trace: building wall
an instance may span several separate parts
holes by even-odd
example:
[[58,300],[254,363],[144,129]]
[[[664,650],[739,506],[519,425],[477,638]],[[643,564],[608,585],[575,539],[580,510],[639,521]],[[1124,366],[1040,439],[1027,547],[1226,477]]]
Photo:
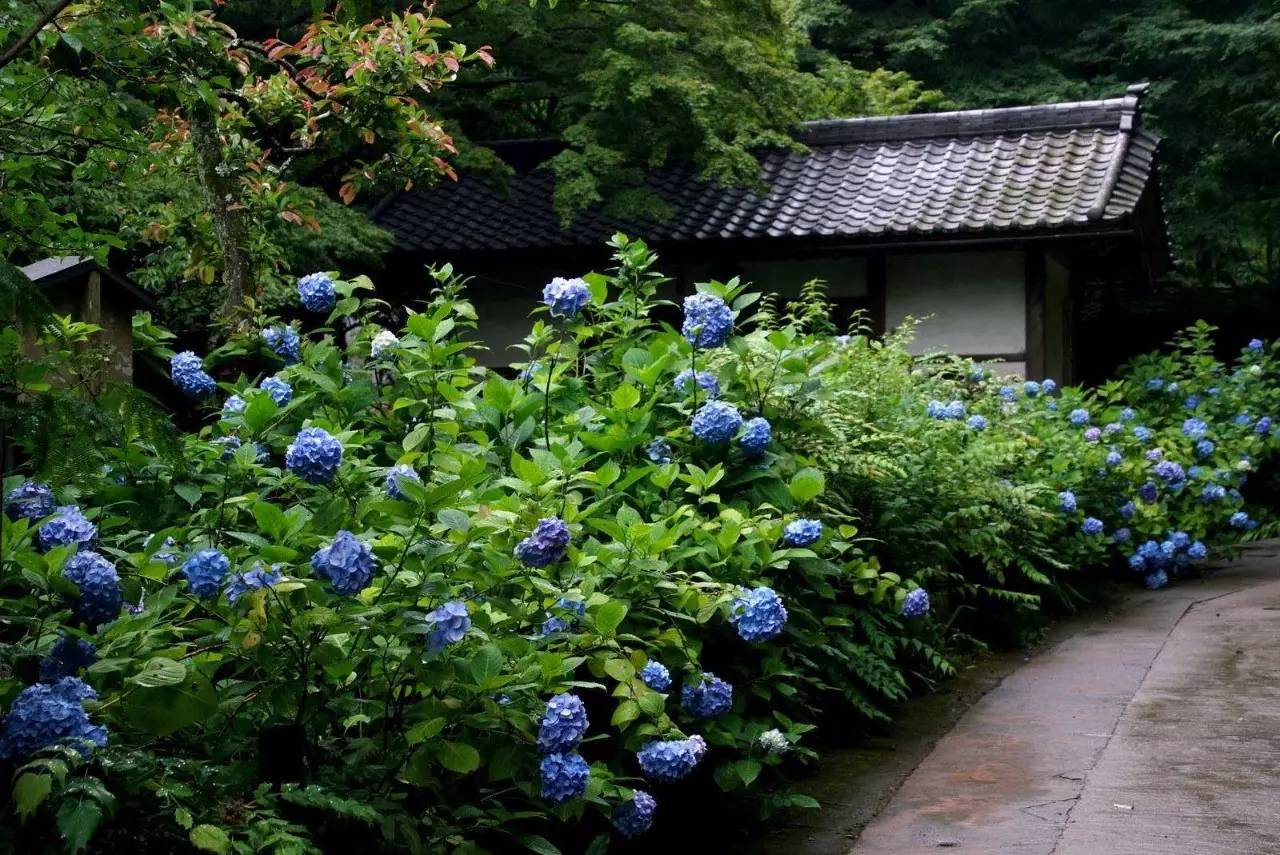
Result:
[[995,367],[1006,373],[1026,373],[1026,261],[1022,251],[985,251],[889,255],[885,267],[885,309],[886,329],[892,329],[911,319],[921,321],[909,350],[916,355],[937,350],[979,357],[1005,356]]
[[1068,383],[1074,382],[1070,361],[1070,335],[1072,320],[1068,269],[1053,256],[1046,257],[1044,313],[1044,376]]

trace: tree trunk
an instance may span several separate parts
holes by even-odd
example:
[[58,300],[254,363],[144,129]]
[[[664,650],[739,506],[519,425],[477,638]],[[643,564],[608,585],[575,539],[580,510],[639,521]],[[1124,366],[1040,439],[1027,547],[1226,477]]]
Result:
[[214,112],[201,102],[192,109],[189,119],[191,137],[196,157],[198,178],[205,196],[207,208],[212,217],[215,234],[221,248],[223,263],[222,279],[225,291],[221,314],[224,320],[233,324],[252,288],[252,266],[248,246],[246,209],[241,199],[234,172],[225,161]]

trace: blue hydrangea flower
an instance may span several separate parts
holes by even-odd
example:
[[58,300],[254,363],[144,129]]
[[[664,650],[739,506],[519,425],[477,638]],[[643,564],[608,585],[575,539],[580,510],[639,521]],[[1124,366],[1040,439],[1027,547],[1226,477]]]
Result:
[[539,751],[545,754],[565,753],[574,749],[580,744],[585,735],[589,725],[585,707],[581,699],[574,694],[563,693],[553,697],[547,702],[544,714],[540,723],[537,741]]
[[1077,508],[1077,500],[1075,494],[1069,490],[1065,490],[1058,493],[1058,497],[1060,509],[1067,513],[1074,513]]
[[921,617],[928,613],[931,607],[930,599],[926,590],[922,588],[915,588],[908,592],[903,601],[901,608],[901,613],[904,617],[911,618]]
[[298,280],[297,289],[301,302],[305,309],[313,313],[327,313],[333,308],[336,302],[336,295],[333,281],[326,272],[317,272],[302,277]]
[[1211,440],[1203,439],[1196,443],[1195,450],[1197,457],[1202,459],[1211,456],[1215,450],[1216,446]]
[[946,403],[932,399],[926,406],[926,414],[933,418],[941,420],[958,420],[964,418],[965,410],[963,402],[956,400]]
[[979,432],[986,430],[988,426],[988,420],[982,415],[975,414],[968,419],[966,423],[971,430]]
[[805,547],[813,545],[821,539],[823,532],[823,526],[820,521],[811,519],[801,518],[788,523],[784,528],[784,542],[787,546],[796,547]]
[[235,435],[214,438],[212,443],[222,449],[219,455],[220,462],[226,462],[230,460],[234,457],[235,453],[241,446],[241,440]]
[[1264,416],[1257,421],[1254,426],[1255,433],[1261,436],[1265,436],[1270,432],[1272,425],[1272,418]]
[[1108,452],[1106,459],[1106,464],[1112,467],[1117,466],[1122,462],[1123,458],[1120,452],[1114,449],[1113,449]]
[[269,570],[265,569],[260,561],[253,568],[246,572],[232,574],[226,588],[226,597],[229,603],[234,604],[247,593],[256,590],[262,590],[273,587],[284,579],[278,565],[272,565]]
[[692,421],[692,430],[696,437],[712,445],[720,445],[730,441],[742,425],[742,418],[736,407],[726,402],[713,400],[700,407]]
[[514,549],[514,556],[528,567],[539,568],[546,567],[563,559],[570,542],[570,534],[566,523],[558,517],[540,519],[532,534],[521,541]]
[[1168,460],[1163,460],[1154,467],[1155,474],[1171,486],[1180,485],[1186,481],[1186,475],[1184,470],[1178,463]]
[[1138,495],[1141,500],[1148,504],[1154,503],[1158,497],[1158,488],[1155,483],[1148,481],[1138,488]]
[[1103,436],[1111,436],[1123,431],[1123,426],[1118,422],[1111,422],[1104,426],[1103,431]]
[[1090,417],[1088,410],[1083,408],[1076,408],[1070,412],[1068,418],[1071,424],[1078,426],[1082,426],[1088,424]]
[[1146,383],[1146,388],[1151,391],[1158,391],[1164,388],[1165,383],[1162,378],[1157,377],[1149,379]]
[[405,480],[421,484],[421,478],[411,465],[399,464],[390,468],[387,472],[385,480],[385,487],[386,493],[390,498],[397,499],[406,498],[400,488],[400,484]]
[[1165,570],[1159,569],[1145,576],[1144,585],[1147,589],[1156,590],[1167,586],[1168,582],[1168,577]]
[[1013,402],[1016,398],[1016,392],[1014,388],[1010,386],[1003,386],[997,391],[1000,398],[1007,402]]
[[76,612],[87,624],[96,625],[114,620],[119,614],[123,601],[119,578],[116,569],[106,558],[94,551],[82,550],[68,560],[63,568],[63,575],[79,587],[79,596],[75,608]]
[[1051,378],[1046,378],[1041,384],[1041,389],[1044,394],[1050,394],[1057,389],[1056,381]]
[[1256,353],[1262,350],[1264,346],[1262,339],[1254,338],[1249,341],[1247,346],[1248,350]]
[[725,714],[731,709],[733,696],[733,687],[710,672],[705,672],[693,682],[686,682],[682,689],[681,705],[686,712],[698,718],[710,719]]
[[1131,570],[1140,571],[1145,570],[1147,562],[1141,554],[1135,553],[1126,560]]
[[673,382],[674,389],[678,394],[688,395],[694,383],[705,392],[707,397],[712,398],[718,397],[720,393],[720,387],[717,377],[709,372],[701,371],[695,372],[690,369],[685,369],[676,376]]
[[1114,532],[1111,539],[1116,543],[1126,543],[1130,541],[1132,536],[1132,533],[1130,529],[1126,527],[1121,527]]
[[958,420],[964,418],[966,410],[962,401],[954,400],[947,404],[945,411],[945,418],[952,420]]
[[705,743],[697,736],[681,740],[649,741],[637,753],[637,759],[645,775],[655,780],[669,782],[678,781],[688,776],[699,763],[705,751]]
[[198,551],[186,559],[182,566],[182,572],[187,580],[190,589],[195,596],[206,599],[216,597],[221,589],[230,567],[229,559],[218,549],[210,548]]
[[1235,425],[1244,427],[1245,426],[1249,426],[1252,422],[1252,417],[1247,413],[1240,413],[1235,417],[1233,421]]
[[1247,513],[1243,511],[1237,511],[1230,516],[1229,523],[1232,527],[1243,529],[1249,527],[1252,521]]
[[569,597],[559,597],[555,604],[555,608],[563,610],[574,615],[574,622],[585,615],[586,608],[586,604],[581,600]]
[[663,437],[652,439],[647,448],[647,457],[654,463],[665,465],[672,463],[672,449],[670,443]]
[[1225,487],[1215,484],[1209,484],[1202,489],[1201,496],[1201,500],[1205,502],[1211,502],[1224,500],[1227,496],[1227,491]]
[[1024,392],[1027,397],[1035,397],[1041,393],[1042,389],[1041,384],[1035,381],[1026,381],[1024,384]]
[[649,688],[658,692],[665,692],[670,688],[672,680],[669,670],[660,662],[650,659],[639,673],[642,682]]
[[544,621],[540,628],[539,637],[546,638],[568,630],[570,625],[563,618],[556,616],[551,616]]
[[1175,382],[1170,382],[1167,387],[1167,391],[1171,394],[1177,393],[1181,388],[1179,383]]
[[233,416],[242,414],[247,406],[246,402],[240,395],[232,394],[223,403],[221,414],[224,419]]
[[1147,442],[1152,438],[1153,432],[1145,426],[1138,425],[1134,427],[1132,430],[1134,436],[1141,442]]
[[263,340],[271,350],[281,357],[286,365],[296,364],[301,361],[300,352],[300,337],[297,331],[291,325],[280,325],[275,327],[264,328],[261,333]]
[[740,637],[749,642],[756,643],[768,641],[778,636],[782,631],[788,619],[788,613],[779,596],[770,587],[758,587],[735,599],[732,604],[730,614],[730,622],[735,626]]
[[376,560],[369,546],[357,538],[350,531],[340,530],[331,542],[314,553],[311,560],[311,567],[316,576],[328,581],[336,593],[344,595],[356,595],[370,584],[376,568]]
[[75,545],[80,549],[91,549],[96,543],[98,535],[98,528],[85,517],[77,506],[73,505],[57,506],[53,517],[47,520],[39,529],[38,538],[41,548],[47,550],[57,546]]
[[1206,545],[1200,541],[1196,541],[1187,546],[1187,553],[1189,557],[1195,560],[1202,560],[1208,556],[1208,549]]
[[1164,458],[1164,454],[1163,449],[1156,448],[1146,451],[1145,458],[1150,462],[1158,462]]
[[540,764],[543,799],[551,804],[560,804],[585,794],[589,780],[589,766],[578,753],[566,754],[553,753],[543,757]]
[[1099,442],[1102,436],[1102,430],[1096,427],[1090,427],[1083,434],[1085,440],[1090,443],[1095,443]]
[[575,318],[591,299],[591,292],[586,282],[580,278],[567,279],[560,277],[556,277],[543,288],[543,302],[549,307],[551,316],[569,319]]
[[1081,528],[1082,532],[1086,535],[1093,536],[1099,535],[1103,533],[1105,528],[1104,524],[1101,520],[1094,517],[1088,517],[1083,522]]
[[1134,502],[1128,501],[1121,505],[1119,509],[1119,513],[1122,518],[1127,520],[1132,518],[1137,510]]
[[635,790],[631,799],[615,807],[612,816],[612,823],[624,837],[634,838],[648,831],[652,823],[657,804],[655,799],[645,791]]
[[712,348],[724,345],[733,329],[733,318],[732,311],[722,299],[711,294],[699,293],[684,298],[684,317],[681,330],[684,337],[696,347],[705,348]]
[[75,677],[83,670],[96,662],[97,647],[85,639],[76,639],[63,635],[54,644],[46,656],[41,660],[39,668],[40,683],[55,683],[65,677]]
[[1120,411],[1120,418],[1122,422],[1128,422],[1136,418],[1136,412],[1133,408],[1125,407]]
[[840,335],[836,335],[833,339],[837,346],[842,347],[848,346],[851,341],[851,336],[847,334],[842,334]]
[[465,602],[457,600],[445,603],[428,613],[426,617],[432,628],[427,637],[428,647],[437,651],[447,645],[460,642],[470,628],[472,622]]
[[770,423],[764,417],[756,417],[746,421],[743,426],[743,431],[738,440],[739,446],[748,457],[758,457],[764,454],[772,440],[772,432]]
[[90,752],[95,745],[101,747],[107,744],[106,727],[92,725],[82,705],[82,701],[97,699],[97,693],[79,678],[65,677],[52,684],[39,684],[26,687],[14,701],[4,720],[3,729],[0,733],[0,757],[21,761],[47,746],[64,743],[81,752]]
[[272,376],[262,379],[259,388],[266,393],[280,406],[285,406],[291,401],[293,393],[292,387],[288,383],[276,376]]
[[213,393],[217,386],[212,377],[204,371],[201,358],[189,350],[174,355],[171,359],[171,378],[175,385],[187,396],[194,399],[204,398]]
[[541,362],[533,361],[523,367],[517,376],[519,380],[526,383],[532,379],[542,368]]
[[1193,440],[1197,440],[1201,439],[1207,435],[1208,429],[1207,423],[1202,420],[1193,417],[1185,420],[1182,425],[1182,431],[1184,435]]
[[291,444],[287,447],[285,459],[287,468],[296,475],[311,484],[322,484],[331,481],[338,470],[343,458],[343,445],[321,427],[307,427],[300,430]]
[[4,511],[12,519],[25,518],[31,522],[35,522],[53,513],[55,508],[54,498],[50,487],[43,483],[27,480],[9,492],[4,501]]

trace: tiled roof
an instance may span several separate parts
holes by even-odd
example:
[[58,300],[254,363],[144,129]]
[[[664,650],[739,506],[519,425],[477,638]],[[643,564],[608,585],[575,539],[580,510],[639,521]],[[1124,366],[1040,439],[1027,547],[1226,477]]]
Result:
[[[431,253],[594,246],[619,229],[658,242],[785,238],[824,238],[868,241],[936,237],[988,236],[1033,231],[1100,228],[1125,225],[1154,176],[1154,157],[1159,139],[1139,127],[1139,106],[1145,86],[1134,86],[1121,97],[1098,101],[874,118],[827,120],[805,124],[799,138],[808,151],[771,150],[761,154],[762,180],[770,189],[768,195],[700,180],[692,167],[658,170],[648,175],[648,186],[670,205],[674,216],[664,221],[621,222],[589,209],[563,230],[552,208],[553,177],[545,169],[518,170],[504,194],[483,177],[463,176],[459,182],[392,195],[374,210],[374,220],[393,232],[399,249]],[[544,143],[508,144],[506,152],[525,158]]]

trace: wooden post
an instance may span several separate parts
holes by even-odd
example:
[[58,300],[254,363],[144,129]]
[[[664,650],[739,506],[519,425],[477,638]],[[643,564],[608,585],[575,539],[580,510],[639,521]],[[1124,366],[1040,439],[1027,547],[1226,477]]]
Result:
[[1027,245],[1024,249],[1025,263],[1025,294],[1026,326],[1025,334],[1026,376],[1030,379],[1042,379],[1044,374],[1045,320],[1046,261],[1043,249]]
[[886,332],[886,310],[887,288],[886,258],[883,251],[876,251],[867,256],[865,274],[869,308],[868,312],[873,332],[883,336]]

